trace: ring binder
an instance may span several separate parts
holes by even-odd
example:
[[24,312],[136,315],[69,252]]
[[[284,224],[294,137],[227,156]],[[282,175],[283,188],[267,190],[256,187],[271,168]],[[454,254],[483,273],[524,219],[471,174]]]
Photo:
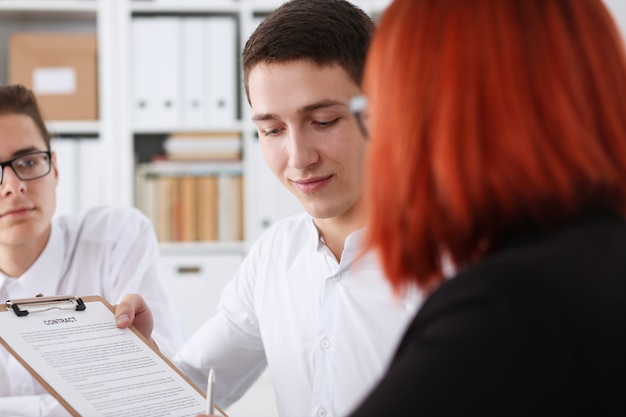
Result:
[[[20,309],[20,307],[31,306],[31,311],[34,312],[47,311],[53,309],[68,309],[72,308],[76,311],[83,311],[87,308],[82,299],[74,296],[66,295],[62,296],[39,297],[13,300],[8,300],[6,303],[8,307],[12,309],[17,316],[21,317],[29,315],[29,310],[24,309]],[[70,305],[65,307],[59,306],[62,304]]]

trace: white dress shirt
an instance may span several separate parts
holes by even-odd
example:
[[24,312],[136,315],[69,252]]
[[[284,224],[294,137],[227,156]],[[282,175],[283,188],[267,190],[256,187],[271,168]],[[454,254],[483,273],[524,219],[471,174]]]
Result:
[[[1,303],[8,299],[28,298],[40,293],[47,296],[65,294],[81,296],[100,295],[113,304],[118,303],[124,294],[139,293],[145,298],[153,313],[155,326],[153,337],[162,352],[170,357],[185,340],[178,312],[168,294],[168,284],[162,272],[157,241],[152,225],[147,218],[136,209],[99,207],[77,214],[59,216],[53,219],[50,238],[44,250],[34,264],[18,279],[0,274],[0,289]],[[0,416],[68,416],[67,412],[5,349],[0,346]]]
[[206,388],[209,367],[215,369],[216,384],[214,388],[216,405],[226,408],[243,395],[268,365],[274,387],[279,414],[285,417],[328,417],[345,415],[364,398],[386,369],[406,327],[416,312],[420,300],[416,293],[401,299],[393,294],[373,254],[357,259],[363,230],[352,233],[346,240],[340,263],[321,239],[310,215],[303,213],[277,222],[253,245],[234,278],[229,282],[222,292],[217,314],[204,324],[181,349],[173,360],[199,387]]

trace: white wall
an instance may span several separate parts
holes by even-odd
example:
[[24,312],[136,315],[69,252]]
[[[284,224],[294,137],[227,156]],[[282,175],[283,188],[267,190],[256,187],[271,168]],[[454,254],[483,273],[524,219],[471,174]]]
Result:
[[624,37],[626,38],[626,0],[604,0],[605,3],[613,15],[613,16],[620,28]]

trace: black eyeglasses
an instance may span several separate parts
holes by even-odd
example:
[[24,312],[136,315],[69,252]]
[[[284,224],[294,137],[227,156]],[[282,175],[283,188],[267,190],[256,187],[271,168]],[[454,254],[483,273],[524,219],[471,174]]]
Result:
[[7,166],[11,168],[19,179],[23,181],[33,180],[47,175],[51,170],[51,151],[39,151],[22,155],[18,157],[0,163],[0,183],[1,185],[4,178],[4,170]]
[[350,99],[349,105],[350,109],[354,116],[356,120],[358,126],[363,136],[367,139],[369,135],[368,131],[369,123],[369,119],[367,111],[367,106],[368,104],[367,99],[364,95],[360,95],[354,97]]

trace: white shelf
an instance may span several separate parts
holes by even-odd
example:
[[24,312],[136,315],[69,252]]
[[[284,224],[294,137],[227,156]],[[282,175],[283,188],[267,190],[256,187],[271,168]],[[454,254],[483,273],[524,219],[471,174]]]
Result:
[[100,131],[100,121],[67,121],[50,121],[46,123],[48,130],[52,135],[73,134],[80,134],[99,135]]
[[240,121],[241,122],[225,123],[214,122],[196,125],[165,125],[161,126],[157,125],[149,126],[133,126],[133,133],[138,134],[157,134],[175,132],[204,132],[227,131],[234,131],[241,132],[246,128],[247,124]]
[[246,247],[243,242],[219,242],[167,242],[159,244],[162,256],[179,256],[202,255],[236,254],[245,255]]
[[9,11],[27,11],[40,12],[73,12],[93,14],[97,11],[98,6],[96,1],[74,0],[60,0],[56,1],[36,0],[0,0],[0,12]]
[[207,1],[201,2],[182,2],[184,1],[172,2],[144,1],[133,1],[130,8],[133,13],[143,14],[146,13],[173,14],[189,13],[194,14],[203,14],[208,13],[212,14],[221,13],[237,14],[240,10],[239,2],[226,2]]

